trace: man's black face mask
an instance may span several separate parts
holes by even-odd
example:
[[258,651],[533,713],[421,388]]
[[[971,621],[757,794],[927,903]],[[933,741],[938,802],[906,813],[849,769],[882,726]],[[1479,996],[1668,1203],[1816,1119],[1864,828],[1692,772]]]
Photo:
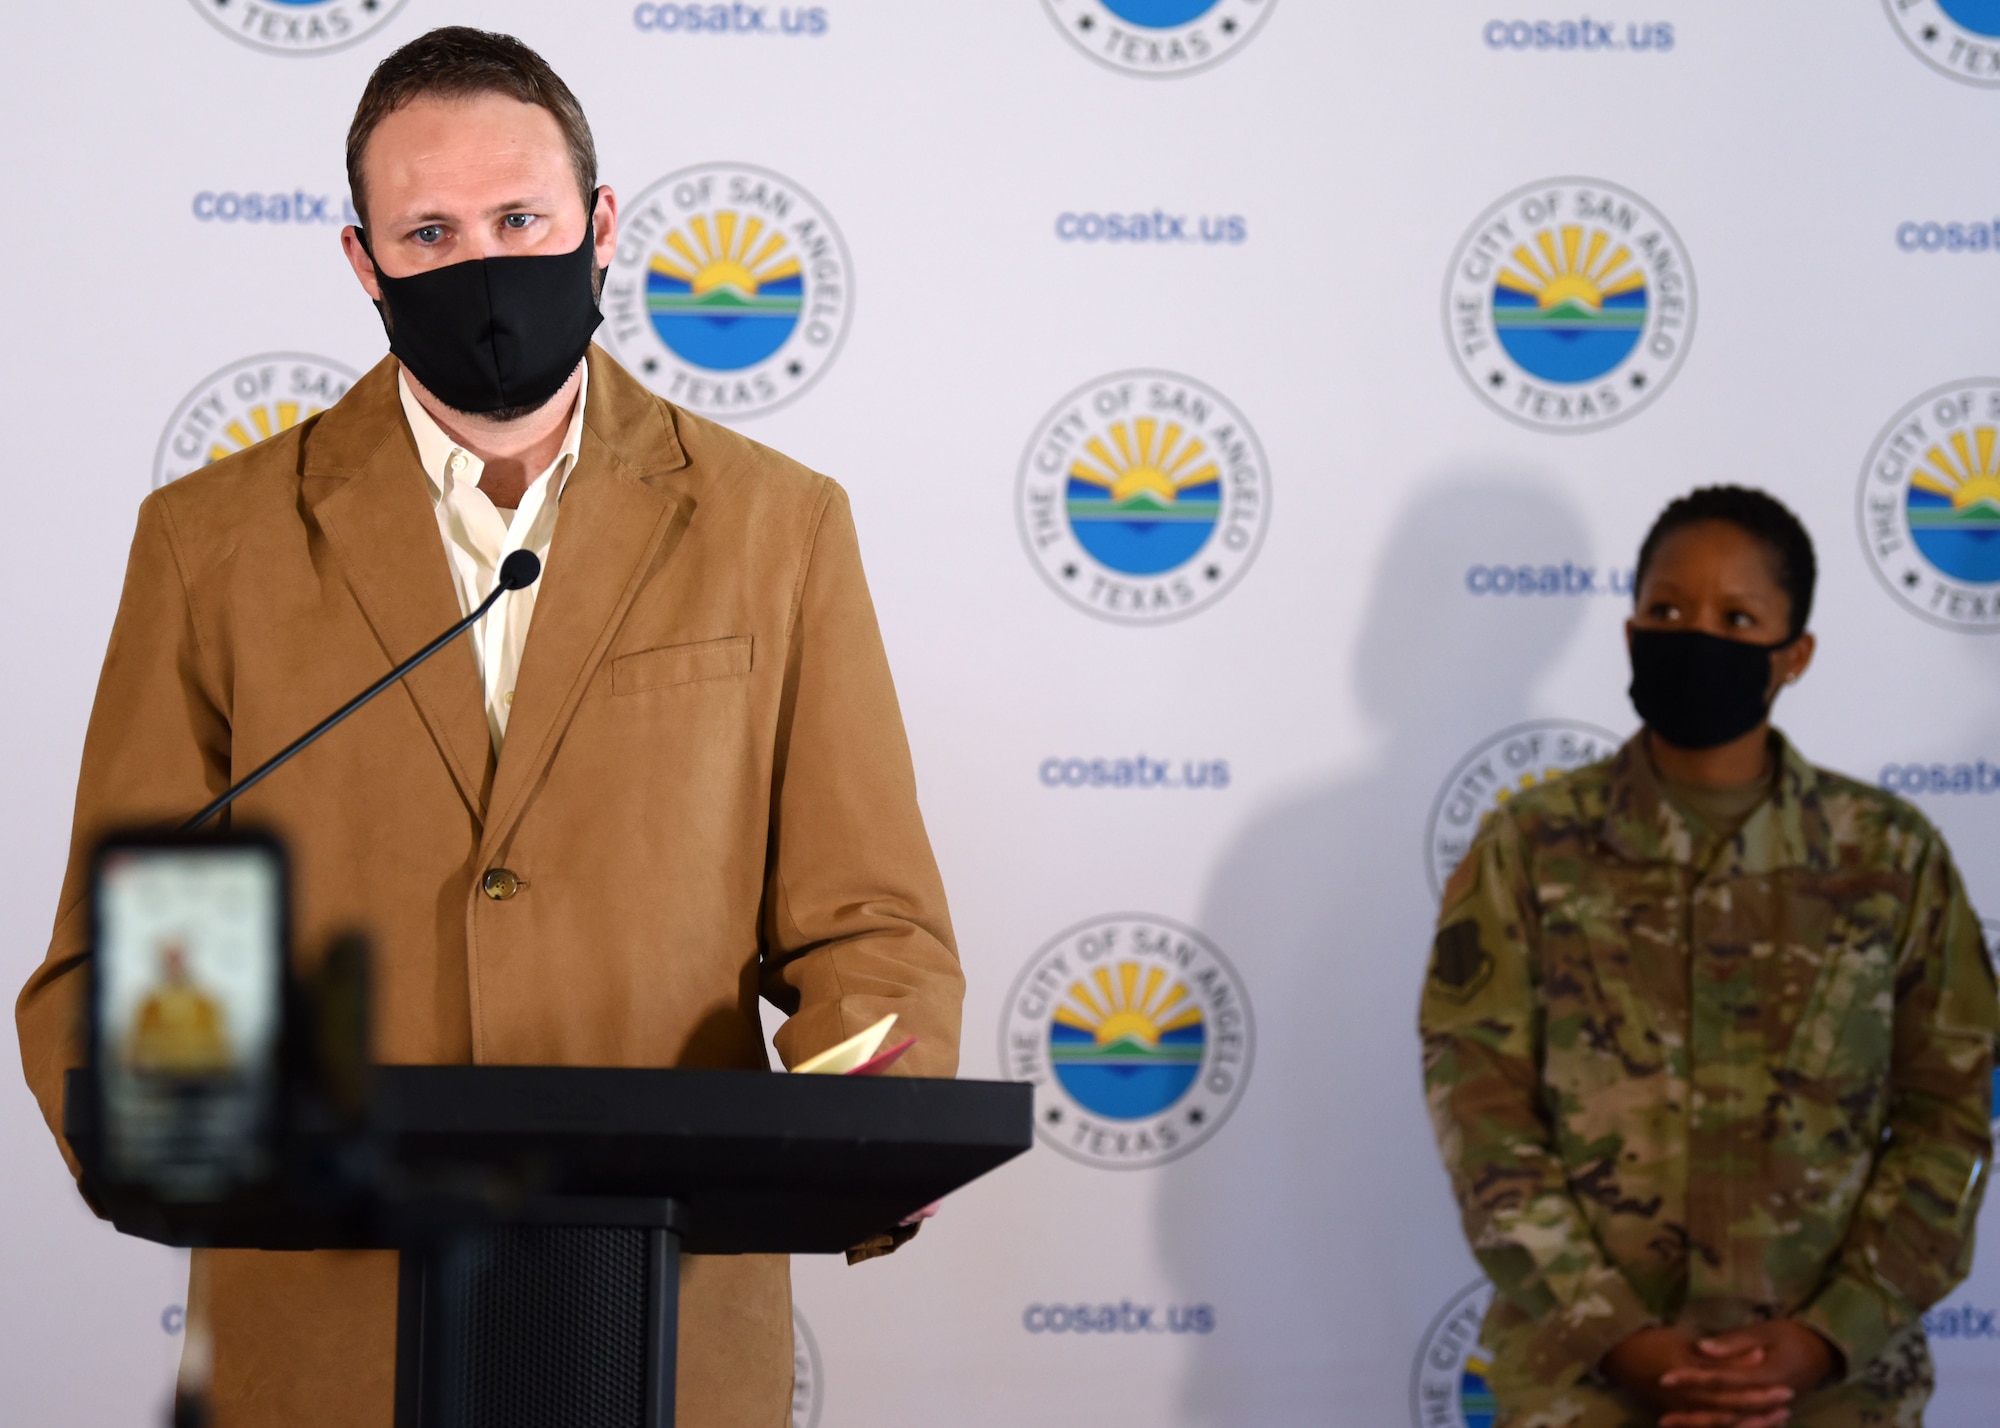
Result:
[[1644,724],[1674,747],[1702,751],[1725,744],[1755,729],[1768,715],[1773,655],[1795,643],[1797,636],[1767,647],[1694,631],[1634,629],[1629,640],[1633,679],[1628,692]]
[[[602,318],[595,295],[594,194],[583,240],[568,254],[473,259],[399,278],[386,276],[375,263],[375,274],[382,298],[378,304],[393,353],[422,386],[456,411],[512,418],[546,405],[580,363]],[[375,262],[364,230],[359,241]]]

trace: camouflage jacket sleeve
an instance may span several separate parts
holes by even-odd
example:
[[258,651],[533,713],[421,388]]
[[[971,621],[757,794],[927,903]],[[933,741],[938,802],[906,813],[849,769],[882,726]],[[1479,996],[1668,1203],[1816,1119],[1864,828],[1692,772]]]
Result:
[[1547,1383],[1588,1370],[1620,1339],[1656,1321],[1625,1277],[1607,1260],[1567,1182],[1554,1142],[1540,1074],[1542,1027],[1535,978],[1533,892],[1516,825],[1504,810],[1491,816],[1447,886],[1420,1010],[1428,1107],[1473,1252],[1498,1290],[1539,1323],[1524,1366]]
[[1995,1033],[2000,1027],[2000,1002],[1978,924],[1942,842],[1933,837],[1919,866],[1897,967],[1895,1023],[1886,1135],[1829,1277],[1799,1317],[1842,1350],[1851,1374],[1860,1371],[1892,1334],[1939,1300],[1968,1273],[1991,1145],[1991,1088]]

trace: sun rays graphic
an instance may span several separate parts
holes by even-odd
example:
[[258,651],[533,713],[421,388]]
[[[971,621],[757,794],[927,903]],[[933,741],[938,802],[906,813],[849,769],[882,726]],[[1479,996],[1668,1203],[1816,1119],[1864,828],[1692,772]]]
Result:
[[1088,980],[1076,980],[1053,1016],[1054,1025],[1088,1037],[1090,1045],[1081,1054],[1097,1064],[1130,1058],[1147,1064],[1164,1059],[1199,1059],[1203,1016],[1184,983],[1170,978],[1164,969],[1125,961],[1114,969],[1099,966]]
[[1565,224],[1558,230],[1543,229],[1534,235],[1534,248],[1525,242],[1516,246],[1511,255],[1516,266],[1503,267],[1495,281],[1498,289],[1532,299],[1541,314],[1554,315],[1567,309],[1574,317],[1601,317],[1616,299],[1643,298],[1646,286],[1644,271],[1632,264],[1632,252],[1621,243],[1614,247],[1610,234],[1600,230]]
[[650,257],[646,280],[646,305],[656,335],[680,358],[713,371],[739,371],[769,359],[783,347],[798,327],[804,306],[805,283],[802,265],[787,236],[758,217],[726,209],[689,216],[682,228],[670,230]]
[[1578,384],[1597,380],[1613,370],[1636,350],[1648,319],[1649,300],[1645,274],[1629,248],[1601,229],[1567,225],[1534,233],[1532,241],[1518,244],[1494,280],[1491,316],[1502,347],[1525,372],[1548,382]]
[[1912,487],[1949,501],[1954,513],[1968,513],[1977,508],[1989,512],[1992,519],[2000,522],[2000,466],[1996,461],[1996,427],[1976,427],[1969,433],[1963,430],[1952,433],[1946,445],[1933,445],[1911,475]]
[[319,405],[304,406],[296,401],[281,400],[248,408],[242,416],[229,422],[222,430],[228,444],[219,441],[210,445],[206,460],[213,462],[295,426],[300,422],[325,410]]
[[670,230],[664,240],[666,251],[656,251],[650,261],[651,271],[684,286],[696,304],[723,294],[749,304],[765,289],[801,275],[801,266],[783,233],[769,229],[759,216],[744,217],[731,209],[691,216],[683,229]]
[[1070,504],[1073,516],[1081,508],[1107,507],[1116,512],[1213,520],[1219,503],[1221,472],[1214,460],[1202,460],[1208,448],[1199,438],[1188,436],[1179,424],[1170,422],[1163,427],[1156,418],[1142,417],[1130,422],[1112,422],[1107,433],[1117,452],[1108,447],[1103,436],[1093,436],[1084,445],[1090,459],[1078,458],[1071,466]]
[[1522,774],[1513,786],[1502,784],[1495,793],[1496,803],[1505,804],[1517,793],[1529,791],[1542,783],[1561,776],[1571,770],[1560,766],[1551,766],[1538,772],[1532,769]]

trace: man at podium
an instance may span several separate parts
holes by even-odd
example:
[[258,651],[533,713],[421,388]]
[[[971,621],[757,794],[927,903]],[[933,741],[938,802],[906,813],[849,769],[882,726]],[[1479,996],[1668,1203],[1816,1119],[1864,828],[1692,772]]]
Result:
[[[791,1065],[894,1013],[918,1042],[898,1071],[948,1077],[955,1068],[963,981],[846,496],[831,480],[654,396],[590,341],[619,218],[578,102],[539,56],[510,38],[450,27],[393,53],[370,77],[347,140],[349,182],[362,225],[341,234],[355,276],[382,314],[391,352],[327,412],[155,492],[144,502],[84,749],[67,877],[48,956],[16,1009],[27,1077],[52,1127],[59,1125],[62,1072],[85,1059],[80,1033],[89,852],[109,829],[181,820],[478,604],[515,550],[542,557],[543,579],[506,595],[472,632],[241,798],[231,816],[278,833],[292,850],[298,955],[314,960],[343,928],[363,927],[374,941],[376,1057],[385,1062],[763,1068],[759,994],[789,1013],[776,1044]],[[392,1417],[398,1269],[393,1253],[200,1253],[190,1314],[207,1322],[213,1353],[209,1399],[221,1424],[387,1425]],[[704,1428],[784,1422],[792,1367],[788,1270],[782,1257],[688,1257],[682,1262],[679,1421]]]

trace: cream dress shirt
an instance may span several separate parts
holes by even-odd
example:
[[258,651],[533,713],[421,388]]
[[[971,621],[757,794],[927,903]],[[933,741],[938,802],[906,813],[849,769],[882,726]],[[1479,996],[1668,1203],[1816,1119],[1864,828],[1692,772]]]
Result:
[[[530,484],[515,512],[500,511],[478,486],[484,468],[480,458],[456,444],[420,404],[400,370],[398,380],[401,401],[429,488],[462,613],[467,613],[493,591],[502,561],[515,550],[530,550],[546,565],[564,485],[578,458],[588,384],[587,362],[563,444],[553,463]],[[503,744],[516,679],[541,581],[503,596],[470,632],[495,753]]]

